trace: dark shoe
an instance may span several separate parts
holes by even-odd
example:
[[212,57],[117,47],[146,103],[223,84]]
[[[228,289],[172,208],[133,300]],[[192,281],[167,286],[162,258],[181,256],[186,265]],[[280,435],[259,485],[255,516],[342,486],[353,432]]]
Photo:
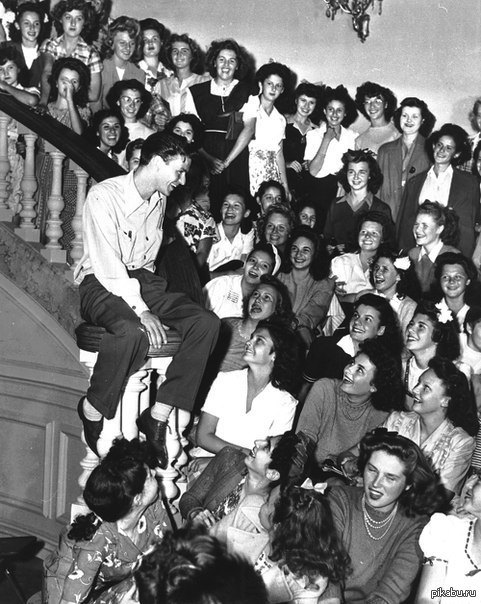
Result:
[[145,435],[147,440],[153,448],[157,456],[161,468],[166,470],[168,463],[168,454],[166,446],[166,438],[167,422],[161,422],[151,417],[150,408],[146,408],[136,420],[139,431]]
[[88,420],[84,413],[83,406],[86,397],[84,396],[79,400],[77,411],[83,425],[84,436],[88,446],[99,458],[100,456],[97,449],[97,443],[103,428],[104,419],[103,417],[98,421]]

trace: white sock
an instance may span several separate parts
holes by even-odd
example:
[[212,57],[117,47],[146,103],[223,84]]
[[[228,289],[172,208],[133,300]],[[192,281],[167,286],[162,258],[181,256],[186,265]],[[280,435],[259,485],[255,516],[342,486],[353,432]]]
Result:
[[151,410],[151,414],[152,418],[156,420],[156,421],[167,422],[168,419],[173,407],[166,404],[160,402],[156,402]]
[[99,421],[103,418],[102,414],[93,407],[85,397],[83,404],[83,411],[86,418],[90,421]]

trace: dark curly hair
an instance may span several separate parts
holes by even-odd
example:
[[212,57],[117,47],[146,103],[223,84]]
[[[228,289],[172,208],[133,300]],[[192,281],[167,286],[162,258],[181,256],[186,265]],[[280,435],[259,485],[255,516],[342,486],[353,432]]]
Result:
[[431,161],[434,162],[434,147],[444,135],[453,139],[456,150],[451,162],[453,166],[461,165],[466,162],[471,158],[471,146],[469,141],[469,137],[466,131],[458,125],[450,123],[446,123],[438,130],[432,133],[427,141],[426,150]]
[[409,259],[409,257],[401,252],[397,252],[392,246],[383,243],[378,249],[375,257],[370,267],[370,282],[375,288],[374,277],[374,270],[377,263],[381,258],[387,259],[393,264],[400,259],[405,259],[410,262],[408,269],[402,269],[395,266],[399,279],[396,288],[396,293],[399,298],[404,299],[407,295],[415,301],[419,300],[421,296],[421,287],[413,264]]
[[401,375],[401,357],[392,355],[389,350],[378,338],[366,340],[360,344],[359,353],[364,353],[375,367],[373,384],[376,390],[371,394],[371,402],[374,408],[378,410],[390,412],[396,410],[404,410],[405,393]]
[[350,560],[338,536],[327,496],[314,490],[291,485],[282,492],[275,505],[272,521],[273,525],[270,536],[270,559],[283,564],[297,577],[307,576],[313,583],[321,576],[335,582],[343,581],[349,569]]
[[97,27],[97,17],[95,11],[90,3],[85,0],[60,0],[51,10],[50,12],[55,28],[59,35],[63,34],[62,16],[66,13],[75,10],[82,12],[84,19],[84,24],[81,35],[85,40],[89,40],[91,36],[91,32]]
[[150,445],[137,439],[129,440],[122,438],[115,440],[111,448],[107,454],[89,476],[83,494],[84,499],[87,505],[94,513],[86,516],[78,516],[72,524],[68,537],[76,541],[89,540],[96,532],[102,521],[109,522],[115,522],[128,514],[132,507],[135,496],[142,493],[148,475],[146,467],[155,468],[158,462]]
[[340,85],[335,88],[327,87],[325,88],[322,100],[322,107],[323,111],[321,115],[321,120],[326,121],[326,117],[324,112],[331,101],[339,101],[344,105],[345,111],[345,115],[342,126],[347,128],[358,118],[358,113],[355,102],[349,94],[347,88],[342,85]]
[[[290,69],[285,65],[275,62],[270,62],[261,66],[255,74],[255,81],[259,87],[264,81],[272,75],[276,75],[281,78],[283,85],[283,90],[275,104],[280,109],[279,105],[286,106],[285,99],[288,98],[291,93],[294,76]],[[258,94],[258,88],[256,88],[254,94]]]
[[29,1],[22,3],[15,8],[15,22],[10,24],[9,25],[9,31],[11,42],[21,42],[22,36],[20,29],[20,24],[23,14],[27,12],[32,12],[38,14],[40,25],[40,32],[37,41],[38,45],[40,46],[44,39],[48,37],[50,30],[50,23],[45,21],[46,11],[45,3],[41,2],[41,3]]
[[196,115],[188,113],[181,113],[173,118],[165,125],[164,131],[168,133],[173,133],[176,126],[179,122],[184,122],[189,124],[193,130],[193,140],[190,146],[192,153],[203,147],[205,129],[201,121]]
[[449,360],[453,361],[459,357],[460,353],[459,327],[457,320],[453,317],[444,323],[439,321],[439,316],[440,312],[433,300],[425,299],[421,299],[416,308],[411,322],[415,320],[416,315],[421,314],[426,316],[431,322],[433,326],[433,331],[432,338],[433,342],[437,344],[436,349],[436,356],[440,356]]
[[309,272],[313,279],[318,280],[326,279],[330,273],[330,257],[328,253],[324,239],[317,235],[313,229],[305,225],[295,226],[291,234],[287,244],[286,265],[286,270],[282,272],[290,272],[293,268],[290,256],[292,247],[296,240],[302,237],[307,238],[314,246],[312,262],[309,268]]
[[[375,338],[387,348],[394,357],[399,358],[404,347],[404,342],[397,316],[388,300],[374,293],[366,293],[359,297],[354,303],[354,313],[360,305],[364,305],[369,306],[374,309],[379,313],[380,321],[380,326],[385,328],[383,334]],[[350,326],[352,324],[353,318],[351,318]]]
[[131,62],[136,63],[142,58],[142,53],[143,43],[141,27],[138,20],[127,16],[119,16],[108,25],[106,31],[106,35],[102,45],[101,54],[104,59],[108,59],[112,57],[114,53],[113,48],[113,44],[115,36],[118,33],[127,32],[130,38],[134,40],[135,44],[135,49],[130,60]]
[[[301,484],[308,474],[311,468],[315,448],[315,444],[305,433],[301,431],[295,434],[290,430],[281,436],[271,451],[271,459],[268,465],[269,469],[276,470],[279,474],[279,479],[270,482],[271,491],[276,486],[281,486],[281,491],[291,485],[297,485]],[[271,439],[275,437],[268,437]]]
[[300,215],[305,208],[310,208],[314,211],[315,217],[315,222],[314,227],[311,227],[317,235],[321,235],[320,230],[320,213],[316,203],[312,201],[305,197],[303,197],[295,204],[296,226],[302,226],[302,223],[300,221]]
[[377,428],[364,436],[360,444],[360,455],[358,459],[358,468],[362,475],[373,453],[377,451],[383,451],[390,455],[397,457],[404,465],[407,489],[401,494],[398,500],[401,509],[407,517],[430,515],[439,511],[447,511],[449,507],[449,494],[442,484],[439,477],[433,469],[418,446],[411,440],[384,428]]
[[467,285],[465,293],[465,301],[470,306],[480,299],[479,283],[477,280],[477,269],[472,260],[459,252],[446,252],[437,256],[435,263],[435,284],[430,293],[430,297],[442,299],[443,295],[440,285],[443,268],[447,265],[452,265],[456,264],[462,267],[470,283]]
[[139,24],[142,33],[149,29],[153,30],[157,32],[160,38],[161,46],[159,53],[161,53],[165,42],[168,36],[168,32],[165,26],[160,22],[156,19],[150,17],[140,20]]
[[325,88],[325,86],[318,85],[308,82],[302,81],[296,88],[290,99],[290,105],[288,108],[288,113],[292,115],[296,114],[296,103],[299,97],[304,95],[304,96],[315,99],[316,105],[312,114],[308,117],[314,124],[318,125],[321,119],[322,107],[322,100]]
[[369,177],[367,185],[368,191],[374,194],[376,194],[383,182],[383,175],[378,163],[375,158],[374,153],[367,149],[362,150],[349,150],[343,154],[342,159],[343,166],[337,174],[338,181],[348,193],[351,189],[348,180],[347,175],[350,163],[354,163],[367,162],[369,169]]
[[262,209],[261,205],[261,201],[263,196],[270,187],[274,187],[279,190],[281,199],[280,202],[276,202],[276,205],[281,205],[287,208],[290,208],[287,198],[285,190],[281,183],[274,179],[270,179],[262,182],[254,196],[258,206],[257,210],[260,212]]
[[293,317],[292,306],[288,290],[284,284],[272,275],[265,274],[260,276],[260,281],[259,285],[255,287],[251,295],[243,301],[243,315],[245,319],[248,315],[248,309],[251,298],[258,289],[260,285],[267,285],[276,290],[278,297],[276,305],[272,316],[265,320],[274,321],[292,328]]
[[51,73],[49,77],[49,83],[51,87],[49,98],[49,102],[53,102],[57,100],[58,96],[58,87],[57,82],[62,70],[67,69],[77,72],[79,77],[79,89],[73,95],[73,99],[75,104],[80,107],[86,107],[88,104],[88,98],[91,76],[89,68],[78,59],[70,57],[58,58],[53,64]]
[[107,103],[111,109],[119,109],[120,98],[126,90],[134,90],[139,92],[141,96],[141,104],[137,116],[138,120],[142,118],[147,112],[150,106],[152,99],[152,95],[146,90],[144,85],[139,80],[133,79],[121,80],[114,83],[107,94],[106,99]]
[[114,117],[118,119],[121,127],[121,132],[119,140],[116,146],[111,150],[115,153],[118,153],[126,147],[129,137],[129,133],[125,125],[123,117],[117,107],[117,110],[111,109],[102,109],[96,112],[92,117],[91,124],[87,132],[85,133],[93,145],[97,147],[100,143],[100,138],[98,132],[103,121],[110,117]]
[[420,135],[426,138],[430,135],[434,127],[437,118],[432,114],[427,105],[424,101],[416,97],[408,97],[403,99],[398,108],[394,113],[393,122],[397,129],[402,133],[400,123],[400,119],[402,112],[405,107],[415,107],[421,110],[422,123],[419,130]]
[[139,593],[140,604],[205,604],[213,602],[220,604],[265,604],[267,600],[266,588],[262,577],[256,573],[252,565],[243,557],[228,553],[226,545],[207,532],[207,527],[189,524],[174,532],[167,532],[154,550],[145,556],[140,567],[134,574]]
[[206,67],[212,78],[217,78],[217,73],[215,63],[219,53],[223,50],[231,50],[236,54],[237,62],[237,68],[234,76],[241,81],[248,75],[250,67],[250,60],[246,49],[241,46],[233,39],[224,39],[219,40],[213,41],[207,52],[206,59]]
[[297,334],[291,329],[282,324],[268,321],[260,321],[256,327],[256,331],[263,329],[267,331],[273,342],[273,351],[275,355],[271,376],[271,382],[274,387],[280,390],[284,390],[295,396],[297,391],[301,374],[301,370],[303,346]]
[[440,238],[444,244],[455,246],[459,243],[460,233],[458,224],[459,222],[459,218],[455,211],[451,208],[442,206],[441,204],[436,201],[431,201],[427,200],[418,206],[415,221],[420,214],[426,214],[431,216],[438,226],[443,226],[444,228],[440,235]]
[[205,56],[204,53],[196,41],[190,37],[186,33],[180,34],[173,33],[165,46],[164,53],[165,65],[174,72],[175,68],[172,62],[172,52],[174,43],[179,42],[183,42],[189,46],[192,57],[190,65],[190,69],[192,72],[200,75],[204,73],[204,60]]
[[357,218],[353,235],[354,239],[350,244],[350,248],[359,251],[359,246],[358,239],[364,223],[368,221],[380,224],[382,228],[382,238],[380,244],[390,245],[391,247],[395,247],[395,235],[394,226],[388,215],[385,214],[376,210],[370,210],[366,212],[361,212]]
[[458,369],[451,360],[436,356],[429,361],[428,366],[442,382],[445,390],[445,394],[449,399],[446,416],[456,427],[460,427],[466,431],[470,436],[476,436],[479,428],[479,423],[477,417],[477,409],[473,393],[470,388],[469,382],[463,372]]
[[381,97],[386,104],[384,111],[385,119],[389,122],[393,116],[397,106],[397,99],[393,92],[390,89],[379,84],[367,81],[357,88],[356,93],[355,100],[357,107],[362,114],[369,120],[369,117],[364,106],[366,99],[376,97]]

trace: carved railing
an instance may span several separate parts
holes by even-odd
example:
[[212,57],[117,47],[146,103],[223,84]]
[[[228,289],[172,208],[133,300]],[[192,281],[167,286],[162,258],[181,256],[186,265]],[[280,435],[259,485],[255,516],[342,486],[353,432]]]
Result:
[[[0,221],[11,224],[16,235],[35,246],[48,262],[62,265],[67,276],[71,277],[83,254],[82,212],[89,182],[100,182],[106,178],[126,173],[121,167],[89,144],[84,139],[49,116],[39,114],[7,95],[0,93]],[[107,423],[101,449],[106,452],[114,438],[122,434],[127,438],[138,436],[135,420],[138,413],[149,405],[150,389],[156,387],[158,380],[163,380],[170,357],[147,359],[145,365],[131,377],[119,407],[119,412],[115,419]],[[179,477],[179,470],[186,462],[182,433],[190,419],[189,413],[173,413],[169,423],[168,446],[170,462],[168,468],[161,472],[164,492],[168,500],[176,499],[180,493],[176,483]],[[23,136],[25,146],[23,174],[20,185],[21,192],[20,200],[12,197],[10,173],[8,129],[12,119],[18,123],[18,134]],[[74,235],[69,247],[69,259],[61,240],[64,226],[61,216],[65,206],[63,190],[65,164],[67,160],[76,180],[76,200],[71,225]],[[42,140],[42,152],[51,158],[52,174],[45,181],[39,182],[37,162],[40,139]],[[84,486],[89,474],[98,462],[96,455],[87,448],[86,455],[81,464],[82,470],[79,480],[80,488]],[[91,374],[97,354],[81,350],[79,360]],[[46,201],[44,228],[38,212],[39,201],[43,197]]]

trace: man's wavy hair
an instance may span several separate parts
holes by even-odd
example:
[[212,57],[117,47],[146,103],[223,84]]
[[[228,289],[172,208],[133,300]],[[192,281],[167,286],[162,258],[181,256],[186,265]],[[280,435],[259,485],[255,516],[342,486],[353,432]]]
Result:
[[401,509],[406,516],[411,517],[431,515],[436,512],[446,512],[449,508],[449,496],[438,475],[433,469],[418,446],[411,440],[401,436],[396,432],[391,432],[384,428],[377,428],[364,436],[360,444],[360,454],[357,465],[362,476],[366,466],[374,452],[383,451],[390,455],[397,457],[403,465],[407,488],[400,496],[398,500]]

